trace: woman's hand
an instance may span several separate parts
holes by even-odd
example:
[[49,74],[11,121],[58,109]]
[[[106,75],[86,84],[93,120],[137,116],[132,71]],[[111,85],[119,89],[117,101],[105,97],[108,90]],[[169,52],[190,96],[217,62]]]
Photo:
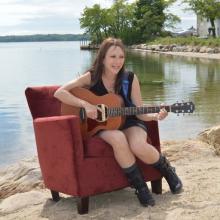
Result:
[[168,112],[164,109],[166,108],[162,108],[158,114],[158,120],[162,120],[166,118],[168,116]]
[[96,119],[97,117],[97,108],[96,106],[91,104],[87,102],[83,102],[83,108],[85,108],[86,114],[88,118],[92,119]]
[[156,120],[156,121],[165,119],[168,115],[168,112],[164,109],[166,108],[162,108],[159,113],[154,114],[154,120]]

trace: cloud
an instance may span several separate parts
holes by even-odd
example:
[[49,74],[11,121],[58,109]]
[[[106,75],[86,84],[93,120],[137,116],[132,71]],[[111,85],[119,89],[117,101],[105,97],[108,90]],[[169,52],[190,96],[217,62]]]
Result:
[[[0,0],[0,35],[14,34],[43,33],[81,33],[79,21],[80,16],[86,6],[90,7],[95,4],[99,4],[103,7],[110,7],[114,1],[110,0],[78,0],[80,1],[72,0]],[[196,17],[194,15],[181,11],[182,6],[180,7],[176,2],[172,8],[171,7],[171,12],[177,14],[181,16],[183,21],[193,19]],[[134,0],[129,0],[128,3],[134,2]]]
[[41,33],[46,31],[46,23],[48,26],[48,33],[64,33],[62,32],[71,33],[78,33],[83,31],[80,30],[79,19],[83,10],[86,6],[90,7],[97,3],[104,7],[108,7],[112,4],[112,0],[83,0],[79,1],[71,0],[27,0],[0,0],[0,35],[5,34],[14,34],[16,33],[21,34],[31,32],[35,29],[37,33]]
[[32,19],[45,18],[52,16],[59,16],[76,18],[79,17],[79,11],[74,3],[74,1],[52,1],[48,0],[41,3],[43,1],[36,1],[28,1],[21,3],[21,1],[14,0],[12,0],[7,3],[4,4],[0,3],[1,7],[0,8],[0,12],[1,16],[0,25],[4,26],[20,24],[24,22],[27,22],[28,19]]

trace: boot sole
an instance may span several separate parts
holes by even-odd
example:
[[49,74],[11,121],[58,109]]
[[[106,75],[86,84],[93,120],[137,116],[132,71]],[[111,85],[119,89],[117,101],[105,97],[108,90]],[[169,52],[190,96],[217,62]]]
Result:
[[178,189],[174,191],[171,190],[172,193],[174,194],[178,194],[182,192],[183,188],[183,187],[182,183],[181,183]]

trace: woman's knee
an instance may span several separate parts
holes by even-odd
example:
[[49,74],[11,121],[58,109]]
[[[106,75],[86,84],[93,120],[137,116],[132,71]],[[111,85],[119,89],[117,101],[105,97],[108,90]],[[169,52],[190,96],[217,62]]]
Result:
[[145,147],[145,151],[147,146],[148,148],[148,145],[145,139],[144,140],[140,139],[135,139],[137,140],[132,140],[129,144],[131,150],[135,155],[139,155],[140,153],[140,156],[143,152]]
[[118,130],[107,130],[109,131],[105,131],[101,132],[99,136],[102,138],[108,143],[113,146],[121,146],[128,145],[127,140],[125,135],[122,131]]

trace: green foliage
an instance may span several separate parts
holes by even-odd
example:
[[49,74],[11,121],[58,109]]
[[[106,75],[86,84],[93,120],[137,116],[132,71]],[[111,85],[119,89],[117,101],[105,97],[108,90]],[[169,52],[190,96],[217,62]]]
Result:
[[133,43],[133,40],[135,36],[135,33],[133,27],[133,17],[135,4],[129,4],[124,0],[117,0],[119,1],[115,1],[115,2],[109,10],[110,10],[111,18],[111,26],[109,34],[111,36],[117,37],[123,39],[123,40],[126,44],[130,44]]
[[178,21],[177,17],[171,14],[167,14],[163,11],[176,0],[139,0],[134,3],[128,4],[126,0],[115,0],[113,4],[110,8],[106,9],[101,9],[100,5],[96,4],[91,8],[86,7],[83,12],[80,21],[81,28],[85,29],[86,33],[90,34],[94,43],[99,43],[105,38],[109,36],[117,37],[122,39],[126,44],[132,44],[142,42],[146,39],[151,37],[162,33],[166,21],[170,20],[170,24]]
[[96,43],[101,41],[102,39],[102,33],[103,29],[105,32],[106,25],[106,21],[108,21],[108,17],[107,19],[108,14],[106,11],[101,9],[99,4],[96,4],[91,8],[86,7],[83,12],[81,19],[80,17],[80,22],[81,28],[85,28],[87,34],[88,32],[92,37],[93,41]]
[[220,1],[216,0],[183,0],[183,2],[188,3],[189,6],[191,10],[192,10],[198,15],[203,18],[209,19],[212,29],[211,27],[213,37],[216,37],[215,26],[215,22],[214,24],[215,19],[220,17]]
[[165,11],[166,8],[176,0],[145,0],[137,0],[134,15],[134,27],[137,33],[138,37],[137,41],[142,43],[145,39],[149,39],[155,36],[157,36],[161,34],[164,29],[165,25],[166,27],[166,21],[171,27],[171,23],[174,23],[179,21],[178,17],[171,14],[166,14]]
[[191,36],[193,37],[165,37],[167,38],[158,37],[151,41],[148,41],[147,44],[156,45],[160,44],[163,45],[173,45],[171,44],[184,45],[201,46],[218,47],[220,47],[220,38],[214,38],[202,39],[197,37]]

